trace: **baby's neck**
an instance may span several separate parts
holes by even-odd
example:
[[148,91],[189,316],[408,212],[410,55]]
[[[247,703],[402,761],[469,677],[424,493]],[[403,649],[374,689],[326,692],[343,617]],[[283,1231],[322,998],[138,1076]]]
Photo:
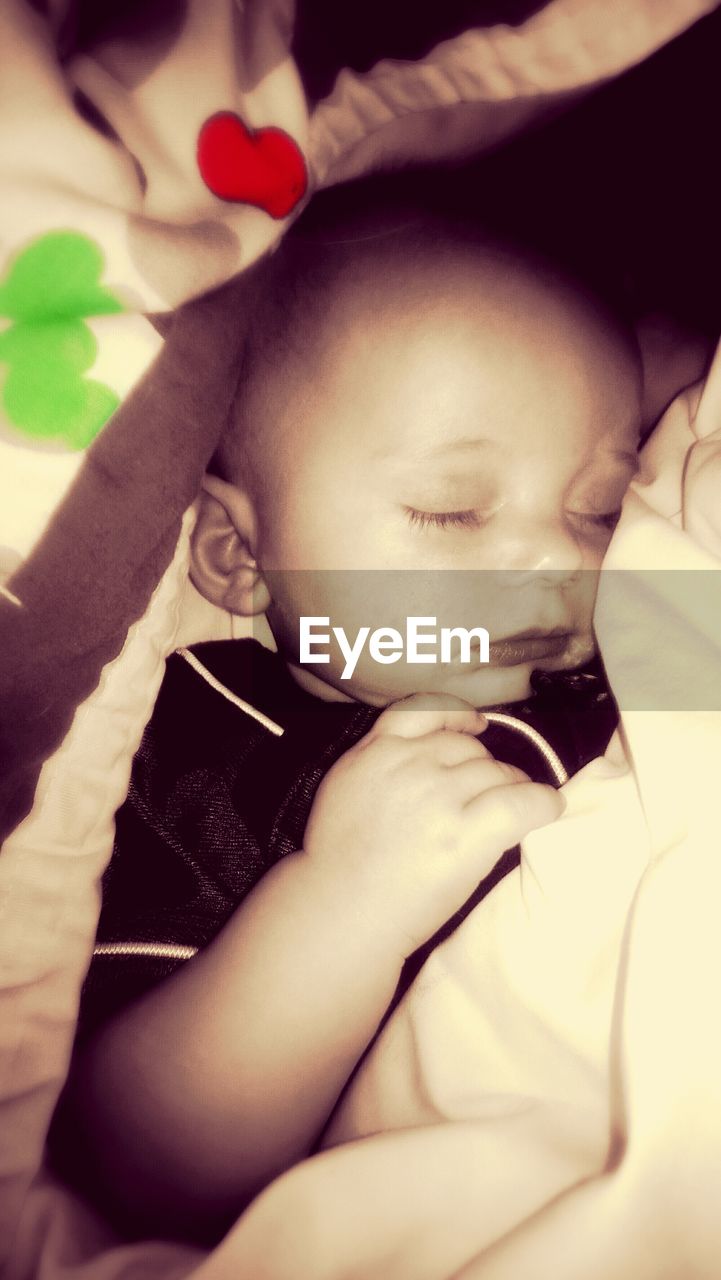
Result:
[[[298,685],[306,692],[322,700],[332,702],[355,703],[361,701],[347,694],[325,681],[310,670],[286,660],[286,669]],[[386,704],[380,699],[375,704],[368,699],[368,704],[381,706]]]
[[[388,706],[388,697],[364,689],[361,696],[352,696],[327,682],[307,668],[285,659],[286,669],[297,685],[306,692],[324,701],[356,704],[381,708]],[[521,703],[533,695],[533,690],[516,699],[506,700],[502,703],[484,704],[488,706],[510,706],[515,701]],[[482,710],[481,706],[476,709]]]

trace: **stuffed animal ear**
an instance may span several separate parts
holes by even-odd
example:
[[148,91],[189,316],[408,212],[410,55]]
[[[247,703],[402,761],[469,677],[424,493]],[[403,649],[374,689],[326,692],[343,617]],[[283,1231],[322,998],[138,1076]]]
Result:
[[200,498],[198,517],[192,541],[190,574],[195,586],[209,601],[235,614],[248,617],[264,613],[270,602],[270,595],[255,558],[256,516],[252,500],[244,491],[218,477],[206,476]]

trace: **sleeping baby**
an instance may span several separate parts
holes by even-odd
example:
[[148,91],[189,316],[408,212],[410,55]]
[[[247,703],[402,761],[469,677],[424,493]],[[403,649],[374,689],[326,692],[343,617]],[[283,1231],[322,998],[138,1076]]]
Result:
[[57,1126],[65,1150],[71,1125],[78,1182],[109,1205],[127,1229],[213,1238],[265,1184],[314,1148],[355,1066],[429,954],[514,865],[520,839],[561,815],[560,784],[607,748],[617,717],[595,651],[592,622],[598,571],[636,464],[641,388],[635,345],[607,309],[549,264],[458,222],[410,210],[348,216],[309,234],[300,224],[268,263],[268,283],[249,345],[233,420],[205,483],[193,542],[192,579],[205,597],[235,615],[267,620],[276,651],[252,638],[207,644],[173,655],[121,809],[75,1063]]

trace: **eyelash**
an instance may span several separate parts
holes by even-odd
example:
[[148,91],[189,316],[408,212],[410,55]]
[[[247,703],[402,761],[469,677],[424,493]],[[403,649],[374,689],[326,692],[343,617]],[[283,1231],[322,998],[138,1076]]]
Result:
[[435,527],[440,528],[478,528],[483,523],[476,511],[472,509],[452,512],[425,512],[407,506],[405,510],[411,524],[421,528]]
[[[411,524],[422,529],[431,527],[444,529],[448,527],[474,529],[478,528],[484,523],[474,509],[450,512],[425,512],[406,506],[405,511]],[[620,509],[612,512],[595,514],[576,512],[568,513],[573,521],[582,528],[612,532],[615,528],[621,514]]]
[[621,516],[620,509],[615,511],[595,514],[575,512],[569,513],[574,521],[583,528],[592,528],[597,531],[600,530],[608,532],[612,532],[615,528]]

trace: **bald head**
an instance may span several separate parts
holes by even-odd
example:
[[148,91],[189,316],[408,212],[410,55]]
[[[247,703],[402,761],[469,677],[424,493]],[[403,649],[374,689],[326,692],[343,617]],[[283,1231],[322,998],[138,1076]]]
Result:
[[451,342],[472,315],[476,333],[489,351],[515,346],[520,353],[528,345],[566,363],[583,362],[592,346],[601,361],[611,355],[631,379],[637,375],[631,339],[611,312],[574,280],[524,248],[505,243],[464,222],[407,209],[356,211],[307,232],[302,223],[287,237],[267,264],[267,281],[244,352],[242,377],[231,425],[214,460],[214,469],[233,483],[242,483],[258,498],[277,495],[278,484],[287,481],[298,446],[314,424],[320,403],[344,368],[352,363],[361,372],[381,352],[392,367],[415,334],[415,350],[421,361],[425,350]]

